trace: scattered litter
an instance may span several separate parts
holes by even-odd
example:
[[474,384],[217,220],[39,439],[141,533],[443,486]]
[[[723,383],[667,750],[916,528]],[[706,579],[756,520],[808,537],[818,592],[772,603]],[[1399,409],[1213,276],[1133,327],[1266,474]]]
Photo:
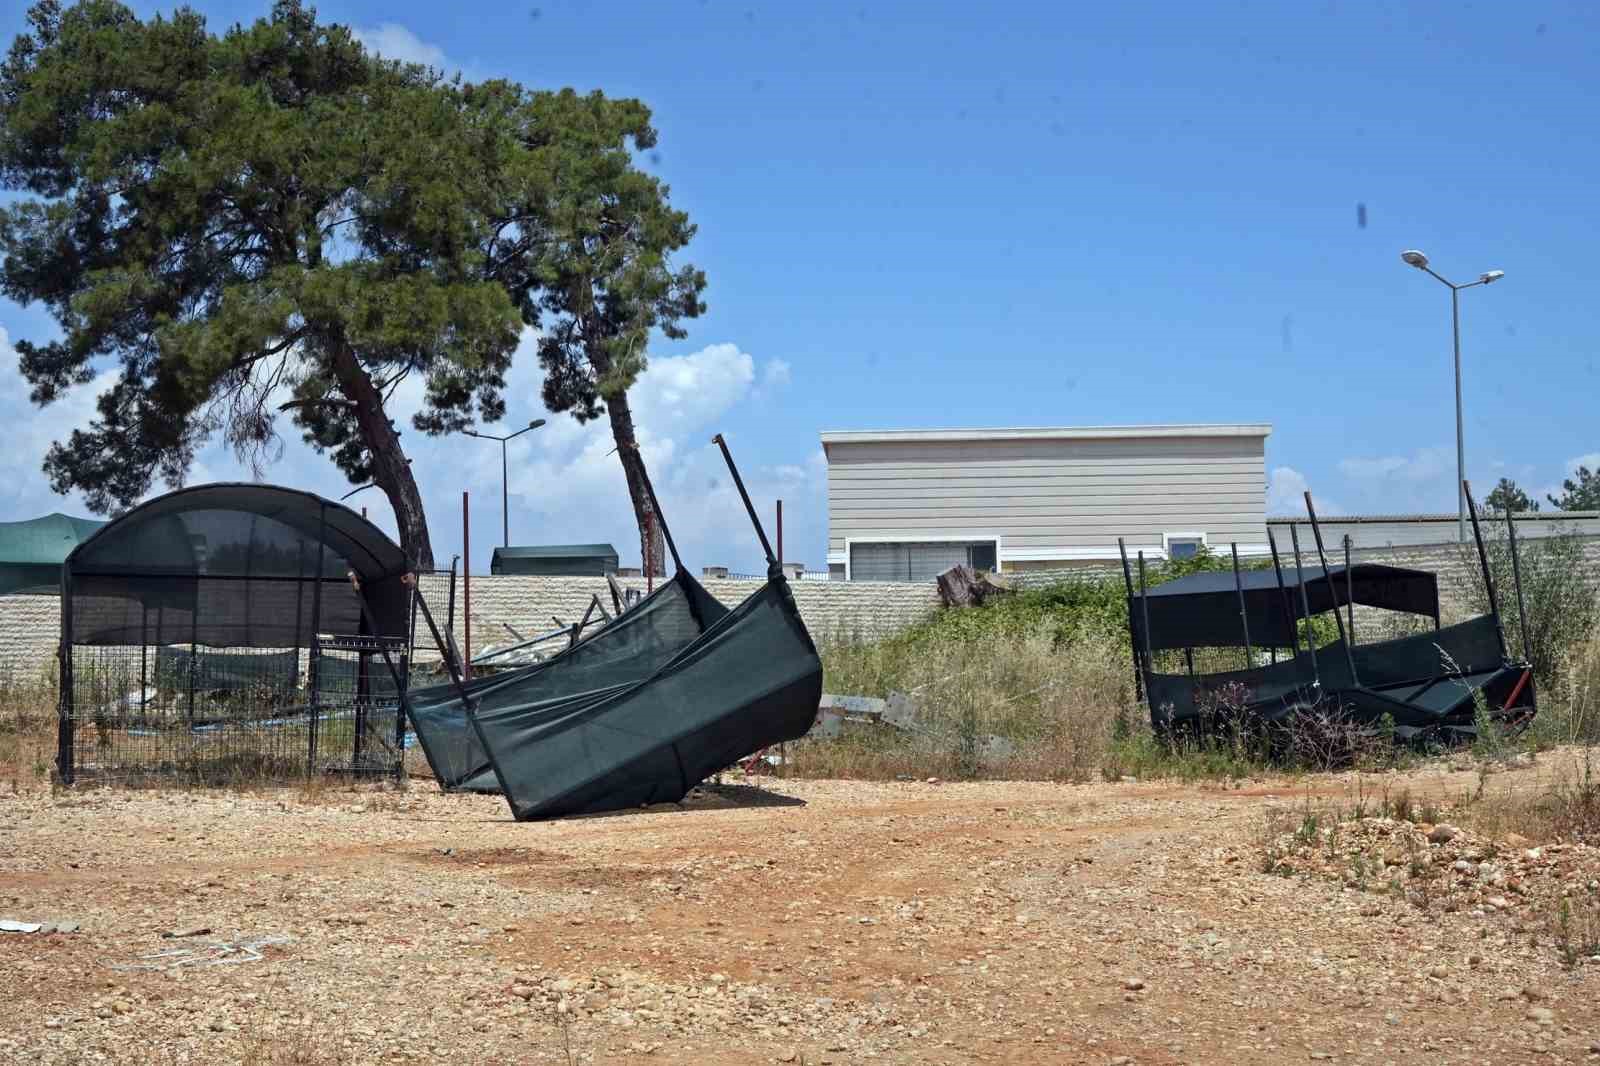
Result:
[[17,933],[22,933],[26,934],[38,932],[42,927],[42,923],[32,923],[9,919],[0,919],[0,932]]
[[160,970],[186,966],[205,966],[228,965],[260,961],[265,958],[260,949],[272,945],[292,943],[292,938],[285,935],[273,934],[236,941],[211,944],[204,947],[177,949],[140,956],[140,962],[113,965],[112,969],[121,971]]

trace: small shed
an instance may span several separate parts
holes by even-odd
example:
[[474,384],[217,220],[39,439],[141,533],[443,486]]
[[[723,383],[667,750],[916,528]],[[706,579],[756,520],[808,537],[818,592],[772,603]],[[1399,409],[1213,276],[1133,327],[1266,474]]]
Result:
[[616,549],[609,543],[595,544],[511,546],[495,548],[491,561],[491,575],[600,576],[618,573],[619,557]]
[[70,552],[104,525],[103,521],[52,513],[35,519],[0,523],[0,595],[41,595],[60,596],[61,565]]

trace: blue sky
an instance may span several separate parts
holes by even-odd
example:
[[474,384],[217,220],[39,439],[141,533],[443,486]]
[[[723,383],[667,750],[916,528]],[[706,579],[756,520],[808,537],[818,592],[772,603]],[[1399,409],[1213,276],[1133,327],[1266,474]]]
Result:
[[[709,273],[708,311],[684,341],[657,343],[640,419],[687,562],[754,568],[757,558],[707,440],[725,431],[761,500],[784,495],[790,558],[822,564],[826,519],[818,431],[831,428],[1269,421],[1270,510],[1287,512],[1306,483],[1330,511],[1452,511],[1454,439],[1448,291],[1399,261],[1401,248],[1419,247],[1457,281],[1502,268],[1504,282],[1462,293],[1468,474],[1486,490],[1503,473],[1542,494],[1580,461],[1600,461],[1593,235],[1600,230],[1594,115],[1600,111],[1600,8],[1582,4],[1059,4],[608,2],[544,0],[498,9],[394,1],[319,6],[385,53],[535,86],[595,88],[648,101],[662,137],[650,166],[700,227],[686,257]],[[579,428],[563,415],[516,445],[512,541],[609,540],[635,556],[622,479],[603,426]],[[499,458],[489,443],[419,440],[412,434],[438,554],[459,552],[460,490],[473,492],[475,570],[499,532]],[[8,388],[0,414],[24,429],[0,464],[4,518],[82,506],[50,497],[37,466],[45,446],[91,399],[39,414]],[[331,466],[292,441],[269,479],[340,494]],[[0,302],[0,326],[11,340],[50,334],[42,313]],[[511,419],[539,417],[536,367],[515,374]],[[264,13],[266,4],[199,4],[216,28]],[[202,456],[200,478],[235,476],[233,459],[217,448]],[[15,9],[0,19],[8,37],[22,24]],[[355,499],[386,511],[376,491]]]

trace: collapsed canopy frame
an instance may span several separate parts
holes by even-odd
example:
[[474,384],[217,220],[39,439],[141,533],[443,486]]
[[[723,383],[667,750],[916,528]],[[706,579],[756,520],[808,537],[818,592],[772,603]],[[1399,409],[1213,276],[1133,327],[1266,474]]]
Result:
[[[1239,622],[1241,598],[1251,645],[1262,648],[1295,648],[1297,634],[1293,622],[1302,614],[1302,587],[1313,617],[1351,604],[1439,618],[1438,576],[1430,572],[1372,563],[1357,563],[1350,566],[1283,568],[1282,585],[1273,569],[1242,571],[1238,576],[1226,571],[1198,572],[1133,594],[1135,627],[1148,615],[1150,647],[1155,650],[1245,646],[1245,627]],[[1135,637],[1144,638],[1136,627]]]

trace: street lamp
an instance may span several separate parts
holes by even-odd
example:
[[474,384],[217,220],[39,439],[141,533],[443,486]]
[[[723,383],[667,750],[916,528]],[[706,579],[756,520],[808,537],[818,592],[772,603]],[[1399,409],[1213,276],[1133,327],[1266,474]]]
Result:
[[526,427],[512,434],[501,436],[482,433],[471,430],[463,430],[466,435],[478,438],[499,441],[502,445],[502,493],[503,515],[503,547],[509,547],[507,471],[507,459],[506,442],[523,434],[546,424],[546,419],[540,418],[531,421]]
[[1466,541],[1466,509],[1462,393],[1459,318],[1459,292],[1463,289],[1492,283],[1504,277],[1504,271],[1492,270],[1481,274],[1477,281],[1461,284],[1453,283],[1430,268],[1428,256],[1419,250],[1409,249],[1401,252],[1401,261],[1432,276],[1451,290],[1455,388],[1457,452],[1458,468],[1457,482],[1458,498],[1458,541]]

